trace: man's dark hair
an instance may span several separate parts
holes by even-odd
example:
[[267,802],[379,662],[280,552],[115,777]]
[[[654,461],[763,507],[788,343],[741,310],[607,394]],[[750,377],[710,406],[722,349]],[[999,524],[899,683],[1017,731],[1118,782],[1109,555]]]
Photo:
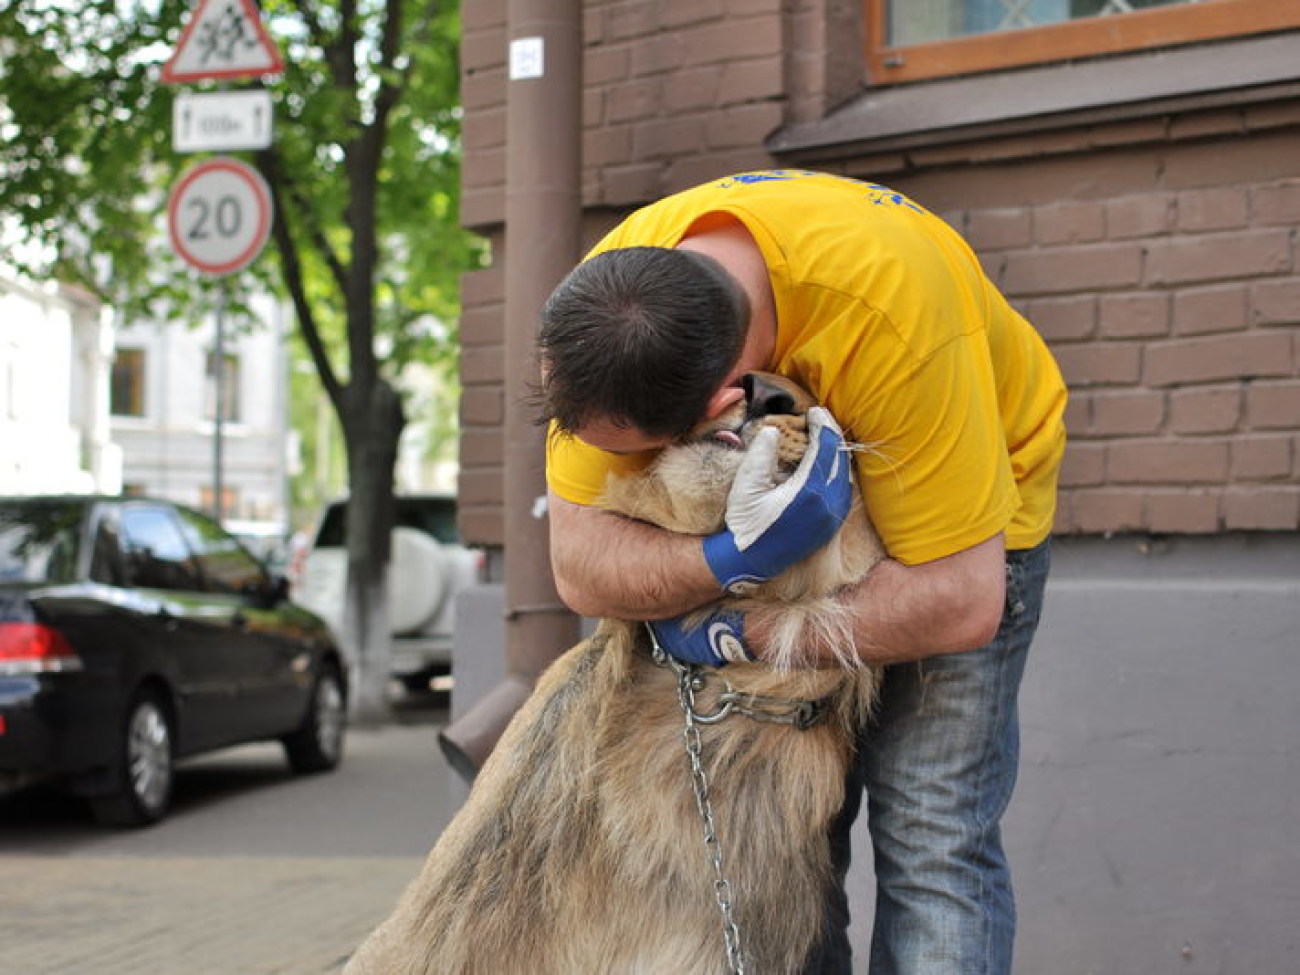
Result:
[[680,436],[702,419],[709,399],[739,359],[749,326],[749,302],[739,284],[714,259],[692,251],[652,247],[635,247],[604,252],[578,265],[557,287],[543,307],[538,344],[544,371],[539,397],[543,422],[553,419],[563,431],[572,433],[593,419],[606,419],[653,436]]

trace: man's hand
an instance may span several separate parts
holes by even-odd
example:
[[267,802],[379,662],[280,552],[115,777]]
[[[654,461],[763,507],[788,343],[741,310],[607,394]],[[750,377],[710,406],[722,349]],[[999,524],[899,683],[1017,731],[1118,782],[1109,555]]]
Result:
[[714,613],[697,626],[687,626],[683,617],[648,622],[653,639],[659,647],[679,662],[718,667],[734,662],[752,661],[757,659],[743,643],[743,613],[722,610]]
[[827,410],[816,406],[808,412],[809,445],[797,469],[783,484],[776,485],[778,430],[762,429],[753,441],[733,483],[728,500],[725,530],[704,539],[704,555],[711,571],[725,589],[739,595],[761,582],[768,580],[823,546],[834,536],[851,508],[853,493],[851,465],[843,449],[843,435]]

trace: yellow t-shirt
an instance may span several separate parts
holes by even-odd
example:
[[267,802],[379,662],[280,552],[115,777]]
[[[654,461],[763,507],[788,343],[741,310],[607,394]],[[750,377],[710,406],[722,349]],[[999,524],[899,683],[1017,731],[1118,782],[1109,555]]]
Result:
[[[849,441],[862,445],[855,464],[868,513],[891,556],[908,565],[957,553],[1005,529],[1008,549],[1028,549],[1049,535],[1054,517],[1058,469],[1065,445],[1063,378],[1043,341],[988,280],[968,246],[948,225],[900,194],[878,185],[807,171],[785,170],[735,175],[671,196],[631,214],[587,255],[628,246],[674,247],[705,215],[726,214],[742,222],[762,250],[775,296],[777,325],[775,350],[767,369],[801,383],[833,413]],[[581,504],[598,504],[608,471],[637,469],[649,456],[613,456],[570,437],[551,435],[547,442],[547,483],[561,498]]]

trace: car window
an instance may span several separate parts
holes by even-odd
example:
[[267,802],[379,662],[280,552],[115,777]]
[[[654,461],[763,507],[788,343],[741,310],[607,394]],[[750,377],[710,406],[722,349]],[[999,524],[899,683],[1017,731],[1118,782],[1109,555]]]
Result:
[[70,503],[0,503],[0,582],[51,584],[69,583],[75,579],[77,549],[83,512],[83,506]]
[[434,537],[444,544],[457,544],[459,540],[456,519],[456,502],[451,499],[407,499],[397,498],[396,503],[395,524],[402,527],[416,528]]
[[345,502],[337,502],[329,505],[325,510],[316,536],[315,547],[341,548],[345,546],[346,528],[346,512],[347,506]]
[[106,515],[100,518],[95,529],[91,560],[90,577],[93,581],[119,587],[130,585],[130,574],[124,554],[117,523],[112,516]]
[[234,594],[249,594],[265,581],[264,571],[260,563],[232,536],[213,521],[194,512],[178,508],[177,513],[187,541],[195,553],[209,589],[215,592]]
[[197,591],[203,589],[197,563],[185,541],[179,525],[169,510],[157,507],[134,506],[123,510],[120,520],[122,546],[128,584],[144,588]]

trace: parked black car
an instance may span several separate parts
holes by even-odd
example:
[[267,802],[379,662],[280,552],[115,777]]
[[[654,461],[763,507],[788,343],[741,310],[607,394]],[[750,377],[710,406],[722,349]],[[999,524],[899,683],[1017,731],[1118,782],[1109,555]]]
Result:
[[176,759],[251,740],[280,739],[295,772],[318,772],[335,768],[342,754],[346,714],[346,667],[326,625],[315,615],[289,601],[287,581],[275,578],[217,523],[182,506],[156,500],[69,496],[0,498],[0,793],[51,779],[88,798],[101,822],[130,825],[155,822],[169,809]]

